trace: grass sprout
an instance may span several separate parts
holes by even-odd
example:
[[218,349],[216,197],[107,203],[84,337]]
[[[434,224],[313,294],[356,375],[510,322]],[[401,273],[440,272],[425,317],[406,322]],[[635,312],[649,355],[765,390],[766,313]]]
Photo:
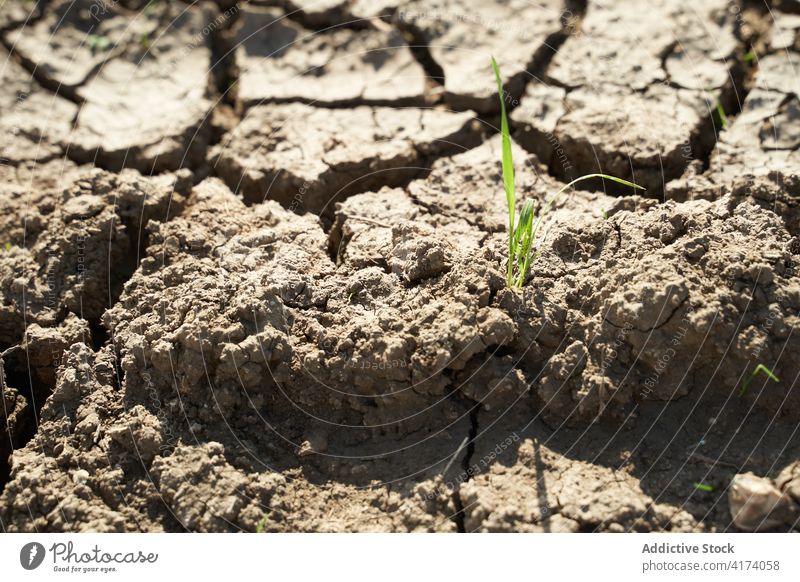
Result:
[[739,397],[744,396],[751,382],[759,373],[763,373],[767,375],[767,377],[775,382],[780,382],[779,378],[768,368],[763,364],[758,364],[748,378],[742,383],[742,387],[739,393]]
[[268,522],[268,514],[264,513],[262,517],[257,524],[256,529],[256,533],[265,533]]
[[544,220],[555,202],[563,193],[581,181],[597,178],[607,179],[632,188],[644,190],[644,188],[628,181],[605,174],[594,173],[582,176],[570,182],[557,191],[539,210],[538,215],[535,211],[535,201],[527,198],[523,203],[518,220],[516,216],[516,201],[515,178],[509,127],[506,112],[502,79],[496,60],[492,56],[492,65],[500,98],[502,154],[502,175],[508,210],[508,231],[509,235],[507,277],[508,287],[522,288],[531,264],[541,252],[536,246],[537,236]]
[[694,483],[693,485],[694,489],[701,491],[708,492],[712,492],[714,491],[714,487],[710,485],[703,483]]
[[705,89],[710,101],[714,103],[714,112],[716,117],[715,121],[715,126],[719,125],[720,129],[725,129],[728,125],[728,118],[724,107],[719,99],[713,94],[712,89]]
[[100,52],[108,50],[111,46],[111,42],[109,38],[102,35],[90,34],[87,38],[87,45],[89,49],[93,52]]
[[728,123],[727,116],[725,111],[720,101],[717,100],[716,105],[716,112],[718,116],[721,126],[723,129],[727,127]]

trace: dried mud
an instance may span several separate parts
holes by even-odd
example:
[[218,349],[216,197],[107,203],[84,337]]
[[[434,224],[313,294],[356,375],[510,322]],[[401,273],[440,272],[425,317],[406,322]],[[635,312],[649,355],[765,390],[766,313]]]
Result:
[[[694,7],[678,0],[602,2],[278,1],[204,3],[7,2],[0,6],[1,72],[0,259],[0,376],[4,398],[0,416],[0,528],[4,531],[789,531],[800,522],[798,411],[800,363],[800,242],[797,74],[800,19],[786,4],[716,0]],[[492,53],[501,61],[513,133],[518,192],[543,206],[566,181],[591,171],[614,174],[646,186],[644,194],[598,180],[559,199],[545,222],[540,254],[520,291],[506,286],[507,214],[502,189],[496,91],[487,60]],[[778,381],[752,371],[767,365]]]

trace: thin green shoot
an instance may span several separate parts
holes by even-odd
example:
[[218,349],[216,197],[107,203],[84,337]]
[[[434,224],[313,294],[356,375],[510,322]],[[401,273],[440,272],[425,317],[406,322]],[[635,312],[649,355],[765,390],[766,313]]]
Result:
[[262,517],[257,524],[256,529],[256,533],[263,533],[266,531],[266,527],[268,522],[268,515],[266,512]]
[[6,242],[4,245],[4,250],[6,251],[10,251],[11,247],[11,243],[10,242]]
[[109,38],[105,36],[101,35],[90,34],[87,38],[87,45],[89,49],[93,52],[102,52],[108,50],[111,46],[111,42]]
[[743,59],[746,63],[752,63],[756,61],[757,59],[757,55],[755,51],[751,49],[751,50],[744,54]]
[[601,209],[601,215],[604,220],[606,220],[608,219],[608,215],[606,210],[605,209]]
[[728,125],[728,120],[727,115],[723,106],[718,97],[715,96],[712,89],[706,89],[705,91],[709,98],[710,102],[714,102],[714,111],[716,118],[715,125],[718,123],[721,129],[725,129]]
[[149,34],[145,32],[141,34],[140,39],[140,43],[141,47],[145,50],[148,50],[150,45]]
[[508,211],[508,231],[509,235],[507,277],[507,285],[512,288],[522,288],[531,264],[539,255],[542,250],[536,250],[535,255],[537,236],[545,218],[561,195],[576,184],[582,181],[598,178],[609,180],[636,189],[644,190],[644,188],[633,183],[610,175],[597,173],[581,176],[564,186],[542,206],[537,215],[534,210],[535,202],[529,198],[523,203],[518,220],[516,220],[516,201],[515,180],[511,141],[505,106],[504,94],[501,76],[496,60],[492,56],[492,66],[497,84],[501,113],[502,173]]
[[763,364],[758,364],[748,378],[742,383],[742,387],[739,393],[739,397],[744,396],[749,386],[752,381],[759,373],[763,373],[767,375],[767,377],[775,382],[780,382],[779,378],[768,368]]
[[726,128],[728,124],[727,116],[723,106],[719,100],[717,100],[716,105],[716,110],[722,129]]
[[693,486],[696,490],[707,492],[712,492],[714,491],[714,487],[710,485],[703,483],[694,483]]
[[498,66],[494,57],[492,55],[492,67],[495,75],[501,108],[502,167],[503,181],[509,216],[508,228],[509,234],[509,243],[507,275],[508,286],[513,286],[514,270],[514,259],[517,255],[514,240],[520,238],[515,235],[515,208],[516,204],[515,181],[510,135],[505,107],[503,84]]

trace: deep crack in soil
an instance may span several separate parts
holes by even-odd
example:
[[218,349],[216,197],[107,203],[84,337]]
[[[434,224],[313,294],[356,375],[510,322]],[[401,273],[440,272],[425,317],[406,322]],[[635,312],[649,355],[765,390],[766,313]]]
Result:
[[[466,442],[465,453],[461,463],[461,467],[465,478],[464,482],[468,482],[471,478],[470,469],[475,450],[475,441],[478,435],[478,422],[480,411],[480,403],[475,403],[473,407],[469,412],[470,427]],[[458,533],[466,533],[465,524],[465,510],[463,502],[461,498],[460,489],[461,482],[458,482],[453,489],[453,501],[456,512],[453,517]]]

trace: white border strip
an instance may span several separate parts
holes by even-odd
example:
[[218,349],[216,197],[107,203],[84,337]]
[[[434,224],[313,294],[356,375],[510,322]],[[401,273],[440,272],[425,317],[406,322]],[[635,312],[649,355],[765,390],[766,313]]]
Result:
[[[612,579],[616,581],[648,579],[749,580],[800,580],[800,536],[789,534],[452,534],[417,535],[363,534],[335,535],[327,534],[1,534],[0,539],[0,570],[3,580],[37,580],[96,579],[140,582],[151,579],[181,580],[190,575],[200,580],[236,581],[246,579],[325,580],[399,582],[414,580],[541,580]],[[26,570],[21,562],[40,563],[35,569]]]

